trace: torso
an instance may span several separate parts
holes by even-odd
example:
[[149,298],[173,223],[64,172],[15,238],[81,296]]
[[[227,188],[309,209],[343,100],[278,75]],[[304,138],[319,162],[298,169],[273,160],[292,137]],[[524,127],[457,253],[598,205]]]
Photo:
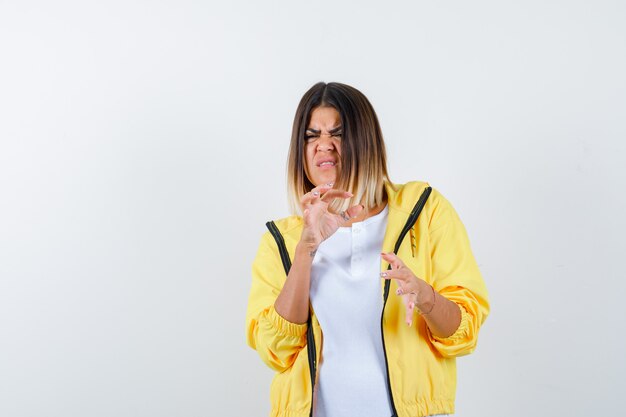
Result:
[[341,228],[333,235],[321,244],[313,262],[310,293],[312,305],[323,332],[323,338],[315,417],[334,416],[379,416],[392,415],[387,396],[386,373],[380,328],[380,316],[382,309],[380,270],[380,254],[387,221],[387,210],[382,206],[370,212],[366,219]]

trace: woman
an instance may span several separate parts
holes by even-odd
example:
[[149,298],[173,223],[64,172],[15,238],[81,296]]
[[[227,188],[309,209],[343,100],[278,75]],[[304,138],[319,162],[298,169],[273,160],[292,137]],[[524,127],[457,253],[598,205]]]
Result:
[[252,267],[253,277],[246,319],[248,344],[258,352],[264,362],[276,372],[271,389],[271,416],[376,416],[422,416],[453,413],[456,384],[455,358],[474,351],[480,327],[489,311],[486,288],[471,251],[465,228],[447,199],[423,181],[394,186],[388,178],[383,137],[374,109],[362,92],[341,83],[318,83],[305,93],[295,115],[288,164],[289,190],[296,215],[269,224]]

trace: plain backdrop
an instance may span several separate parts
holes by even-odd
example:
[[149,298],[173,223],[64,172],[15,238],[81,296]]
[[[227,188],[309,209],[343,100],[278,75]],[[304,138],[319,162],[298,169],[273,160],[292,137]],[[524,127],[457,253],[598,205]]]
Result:
[[623,411],[624,341],[626,167],[626,4],[622,1],[307,1],[0,1],[0,417],[117,417],[266,416],[272,373],[245,343],[244,317],[251,277],[249,268],[267,220],[288,216],[285,179],[287,150],[295,109],[302,94],[317,81],[340,81],[359,88],[374,104],[385,135],[392,181],[426,180],[445,195],[460,213],[490,292],[492,311],[482,330],[476,353],[458,360],[457,416],[614,416]]

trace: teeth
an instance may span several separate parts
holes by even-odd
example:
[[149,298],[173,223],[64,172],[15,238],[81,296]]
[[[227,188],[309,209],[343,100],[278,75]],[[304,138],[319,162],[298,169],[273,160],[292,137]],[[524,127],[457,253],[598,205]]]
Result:
[[319,165],[322,166],[326,166],[331,165],[329,166],[334,166],[335,164],[334,162],[328,161],[329,162],[324,162]]

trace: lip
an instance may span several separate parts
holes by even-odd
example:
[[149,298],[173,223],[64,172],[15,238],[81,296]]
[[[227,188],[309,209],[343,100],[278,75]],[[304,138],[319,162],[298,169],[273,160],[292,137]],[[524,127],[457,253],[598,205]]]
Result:
[[[329,157],[325,157],[327,158],[322,158],[317,161],[316,162],[316,166],[319,168],[328,168],[335,167],[337,164],[337,162],[335,158]],[[322,167],[321,164],[327,162],[332,162],[333,164],[334,165],[329,165]]]

